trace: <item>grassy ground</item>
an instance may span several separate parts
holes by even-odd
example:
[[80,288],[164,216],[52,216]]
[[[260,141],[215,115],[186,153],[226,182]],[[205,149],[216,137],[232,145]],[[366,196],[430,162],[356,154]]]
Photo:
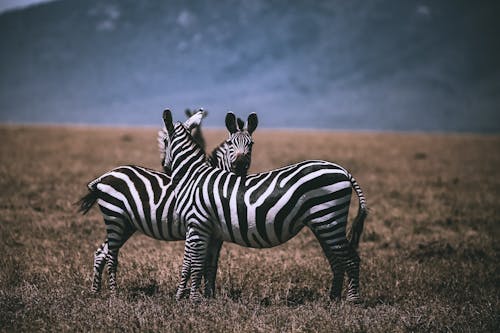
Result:
[[[96,207],[86,216],[77,215],[73,203],[86,192],[86,182],[119,164],[137,164],[157,168],[159,163],[154,129],[124,129],[0,126],[0,331],[102,331],[232,331],[236,332],[389,331],[498,331],[500,327],[500,245],[498,241],[500,234],[500,136],[419,134],[295,132],[256,130],[252,172],[261,171],[309,158],[319,158],[337,162],[351,170],[364,190],[371,209],[360,248],[363,304],[330,303],[327,296],[332,274],[314,238],[306,229],[289,243],[273,249],[255,250],[224,244],[221,254],[216,300],[197,305],[173,300],[182,262],[183,242],[166,243],[136,235],[122,248],[118,278],[120,293],[112,298],[106,288],[98,295],[90,295],[93,253],[104,237],[104,226]],[[226,136],[224,131],[206,130],[209,148]],[[351,215],[357,210],[354,199]]]

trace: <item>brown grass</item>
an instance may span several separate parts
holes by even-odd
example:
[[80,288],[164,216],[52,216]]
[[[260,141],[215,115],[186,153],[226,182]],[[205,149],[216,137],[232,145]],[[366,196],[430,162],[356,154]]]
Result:
[[[138,164],[155,168],[159,166],[154,129],[123,129],[55,127],[0,126],[0,169],[0,327],[2,331],[72,331],[76,330],[281,332],[324,331],[423,331],[498,331],[500,327],[500,247],[498,243],[500,232],[500,136],[417,134],[298,132],[262,130],[256,132],[252,171],[262,171],[305,159],[318,158],[337,162],[351,170],[364,190],[371,210],[360,247],[363,305],[331,304],[327,298],[331,277],[330,270],[313,236],[306,229],[289,243],[273,249],[253,250],[226,243],[222,249],[218,279],[218,299],[198,305],[173,300],[182,261],[183,242],[167,243],[136,235],[124,247],[120,255],[119,282],[120,292],[114,299],[105,288],[99,295],[90,295],[93,253],[104,237],[103,223],[96,207],[86,216],[76,215],[73,203],[86,192],[86,182],[119,164]],[[205,130],[208,146],[213,147],[226,135],[223,131]],[[354,199],[352,217],[357,210]]]

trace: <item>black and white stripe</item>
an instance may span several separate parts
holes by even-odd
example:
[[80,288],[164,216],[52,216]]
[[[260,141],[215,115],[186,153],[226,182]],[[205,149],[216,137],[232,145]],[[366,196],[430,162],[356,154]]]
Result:
[[[175,201],[169,170],[165,173],[138,166],[129,165],[118,167],[100,176],[88,184],[89,193],[80,200],[80,210],[85,213],[97,202],[101,211],[106,227],[106,239],[97,250],[94,257],[94,273],[92,291],[96,292],[100,289],[103,269],[106,264],[108,268],[109,286],[112,291],[116,291],[116,273],[118,262],[118,253],[120,249],[132,234],[137,231],[155,239],[167,241],[185,240],[185,225],[179,222],[174,213]],[[211,288],[215,288],[215,271],[207,270],[207,292],[212,293]],[[164,144],[162,144],[165,134],[164,130],[159,132],[160,150],[162,154],[162,163],[165,162]],[[247,142],[251,142],[251,134],[246,130],[237,131],[238,136],[246,136]],[[236,117],[230,112],[226,118],[226,123],[236,123]],[[225,150],[216,156],[227,159],[226,155],[229,151]],[[227,170],[235,169],[236,159],[233,164],[227,164]],[[245,175],[248,169],[239,167],[237,171]],[[192,126],[188,121],[187,125],[196,130],[199,126]],[[225,141],[224,147],[231,141],[231,137]],[[249,146],[248,154],[252,150]],[[216,151],[223,149],[216,147]],[[218,162],[217,158],[211,162]]]
[[[208,257],[218,257],[221,241],[229,241],[247,247],[260,248],[271,247],[284,243],[293,237],[305,226],[309,227],[317,238],[330,264],[334,276],[330,296],[335,299],[340,298],[345,272],[349,280],[347,299],[351,301],[359,301],[359,257],[356,250],[366,214],[366,202],[360,187],[349,172],[341,166],[325,161],[310,160],[267,172],[245,176],[240,176],[202,163],[203,152],[191,139],[187,128],[182,124],[173,125],[170,111],[165,110],[164,121],[168,132],[167,153],[170,157],[174,191],[177,198],[176,211],[187,229],[185,252],[177,298],[185,297],[187,290],[187,282],[191,278],[190,298],[194,300],[200,300],[199,288]],[[345,235],[352,187],[359,197],[359,211],[353,225],[353,243],[349,242]]]

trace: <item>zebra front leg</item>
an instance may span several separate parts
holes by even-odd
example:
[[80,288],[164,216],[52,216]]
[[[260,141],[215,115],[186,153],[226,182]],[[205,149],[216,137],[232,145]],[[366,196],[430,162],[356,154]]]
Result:
[[186,248],[185,247],[184,257],[181,272],[181,280],[177,289],[175,298],[178,301],[184,298],[186,298],[188,293],[187,284],[190,278],[191,272],[191,259],[189,254],[186,250]]
[[108,245],[106,240],[105,242],[101,244],[99,248],[95,252],[94,256],[93,273],[93,280],[91,290],[91,292],[96,293],[101,290],[102,275],[104,267],[106,263],[106,258],[108,250]]
[[199,302],[202,300],[202,295],[199,289],[200,289],[201,281],[203,276],[207,254],[209,235],[206,229],[204,231],[191,227],[186,235],[185,252],[185,260],[187,254],[189,259],[189,265],[191,276],[190,301]]
[[205,285],[205,289],[204,293],[205,297],[210,298],[215,298],[215,287],[219,256],[222,244],[222,241],[218,239],[212,239],[210,242],[208,247],[207,258],[204,271]]

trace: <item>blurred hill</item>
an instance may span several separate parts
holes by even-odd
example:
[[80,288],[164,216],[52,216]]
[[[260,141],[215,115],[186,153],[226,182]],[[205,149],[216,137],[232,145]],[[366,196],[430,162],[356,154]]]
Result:
[[271,1],[210,1],[62,0],[0,14],[0,121],[112,124],[159,124],[163,107],[169,107],[179,112],[185,108],[202,106],[212,112],[204,124],[222,127],[224,114],[230,109],[241,115],[256,111],[264,127],[298,127],[340,129],[420,130],[500,132],[500,42],[500,3],[496,1]]

